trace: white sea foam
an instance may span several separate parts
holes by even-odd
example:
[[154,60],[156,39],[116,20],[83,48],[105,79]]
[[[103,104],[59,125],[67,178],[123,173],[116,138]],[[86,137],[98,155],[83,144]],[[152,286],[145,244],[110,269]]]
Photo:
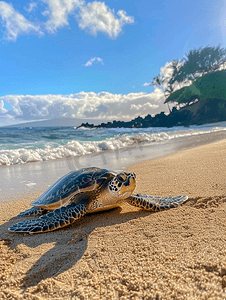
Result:
[[29,182],[31,183],[24,184],[29,187],[32,187],[37,184],[33,182]]
[[206,134],[214,132],[226,130],[226,127],[216,127],[208,130],[197,130],[197,129],[169,131],[168,132],[150,133],[143,132],[134,134],[135,135],[127,134],[117,136],[100,141],[85,141],[85,142],[73,140],[64,145],[55,146],[56,144],[51,143],[46,144],[44,149],[39,148],[31,149],[25,148],[5,150],[0,150],[0,165],[7,165],[24,164],[30,162],[35,162],[42,161],[53,160],[61,158],[85,155],[99,153],[105,151],[112,151],[135,146],[138,144],[154,144],[166,141],[167,140],[175,139],[189,136]]

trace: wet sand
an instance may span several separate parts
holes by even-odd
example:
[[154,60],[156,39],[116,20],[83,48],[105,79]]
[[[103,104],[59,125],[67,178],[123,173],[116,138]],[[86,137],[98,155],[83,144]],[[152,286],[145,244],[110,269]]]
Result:
[[34,235],[8,233],[7,228],[20,220],[16,216],[20,211],[29,208],[29,203],[36,198],[34,194],[23,200],[0,203],[0,247],[1,251],[0,270],[0,299],[138,299],[226,299],[226,148],[226,139],[217,142],[183,151],[164,157],[138,163],[126,168],[137,173],[137,183],[136,192],[159,196],[173,196],[186,194],[190,197],[186,203],[176,208],[156,213],[149,213],[126,204],[118,209],[86,216],[69,227],[53,232]]

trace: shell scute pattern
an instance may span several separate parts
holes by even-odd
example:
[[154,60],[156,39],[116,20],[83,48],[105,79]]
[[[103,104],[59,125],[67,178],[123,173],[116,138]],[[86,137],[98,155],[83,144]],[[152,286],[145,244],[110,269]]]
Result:
[[46,202],[51,203],[55,198],[53,194],[49,195],[46,199]]
[[91,191],[96,188],[96,184],[101,185],[106,178],[113,177],[113,173],[111,174],[109,170],[96,168],[88,168],[77,171],[72,172],[60,179],[44,193],[41,196],[31,203],[31,205],[38,206],[47,206],[56,203],[67,198],[76,193],[81,192]]

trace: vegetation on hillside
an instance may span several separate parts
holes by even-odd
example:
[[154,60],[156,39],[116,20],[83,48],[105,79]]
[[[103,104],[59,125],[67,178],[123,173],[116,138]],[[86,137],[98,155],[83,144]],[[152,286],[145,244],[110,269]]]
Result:
[[226,70],[222,70],[214,73],[207,74],[202,77],[198,78],[194,81],[192,85],[182,88],[174,92],[167,98],[165,102],[176,102],[179,104],[183,103],[189,105],[193,103],[197,100],[199,101],[203,101],[207,99],[213,99],[226,100]]
[[[208,46],[197,49],[190,50],[186,56],[180,60],[174,60],[167,66],[170,76],[165,76],[161,73],[153,79],[151,85],[158,86],[163,90],[166,99],[165,103],[174,102],[177,104],[183,103],[188,104],[192,103],[196,100],[204,99],[208,99],[200,95],[204,92],[209,94],[208,89],[211,90],[212,98],[218,98],[217,93],[221,94],[225,92],[216,92],[219,87],[225,81],[224,73],[215,74],[226,67],[226,49],[220,48],[220,46],[214,47]],[[201,79],[209,74],[213,74],[212,76],[205,78]],[[211,80],[213,80],[214,84],[210,84]],[[205,89],[202,92],[201,88]],[[219,84],[217,85],[218,80],[219,80]]]

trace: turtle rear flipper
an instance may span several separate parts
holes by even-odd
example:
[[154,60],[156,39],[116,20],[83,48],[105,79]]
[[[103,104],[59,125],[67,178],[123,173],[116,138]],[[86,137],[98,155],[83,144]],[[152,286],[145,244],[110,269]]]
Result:
[[32,216],[40,216],[48,213],[49,211],[45,209],[38,207],[33,207],[25,211],[20,213],[17,217]]
[[149,211],[153,211],[153,212],[167,209],[176,207],[184,202],[188,199],[188,196],[184,195],[185,196],[169,197],[159,197],[151,196],[144,194],[145,195],[139,194],[135,195],[133,195],[128,198],[127,201],[130,204],[134,206],[139,207],[145,210]]
[[54,211],[40,217],[39,218],[26,221],[17,223],[9,228],[9,231],[14,232],[26,232],[31,234],[52,231],[66,226],[73,223],[75,221],[85,215],[86,211],[86,201],[82,201],[78,204],[73,203],[67,206],[59,208]]

